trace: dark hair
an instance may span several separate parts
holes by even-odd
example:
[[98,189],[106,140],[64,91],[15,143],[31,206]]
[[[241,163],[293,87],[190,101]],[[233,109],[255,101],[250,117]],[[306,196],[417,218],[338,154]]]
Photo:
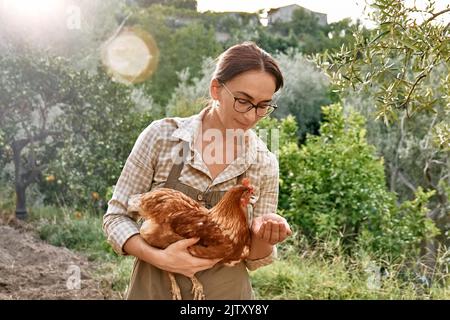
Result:
[[240,44],[234,45],[228,49],[219,56],[215,71],[212,77],[216,79],[220,82],[224,83],[245,72],[249,71],[258,70],[267,72],[274,76],[276,83],[276,88],[275,92],[279,90],[283,85],[283,76],[276,61],[265,51],[256,45],[254,42],[247,41]]

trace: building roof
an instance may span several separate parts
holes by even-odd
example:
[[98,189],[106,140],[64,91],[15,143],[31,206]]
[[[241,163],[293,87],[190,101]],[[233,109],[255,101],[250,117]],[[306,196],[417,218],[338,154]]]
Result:
[[311,10],[296,4],[292,4],[285,6],[276,8],[272,8],[268,10],[268,15],[274,14],[275,13],[281,9],[283,9],[293,7],[301,8],[307,10],[309,12],[319,14],[326,14],[324,13],[313,11]]

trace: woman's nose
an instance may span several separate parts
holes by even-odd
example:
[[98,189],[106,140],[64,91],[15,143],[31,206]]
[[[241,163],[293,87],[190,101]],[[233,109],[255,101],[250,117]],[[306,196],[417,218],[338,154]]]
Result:
[[247,123],[254,123],[256,121],[257,117],[256,112],[256,108],[252,108],[252,109],[245,113],[244,115]]

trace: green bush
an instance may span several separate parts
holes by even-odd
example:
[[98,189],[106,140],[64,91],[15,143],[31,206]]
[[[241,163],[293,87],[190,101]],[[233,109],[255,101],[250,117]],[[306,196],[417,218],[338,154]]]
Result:
[[431,219],[427,218],[428,209],[427,205],[434,191],[424,192],[420,186],[415,194],[415,199],[403,202],[398,206],[392,203],[388,211],[383,215],[378,215],[371,217],[372,221],[370,221],[362,231],[359,240],[360,247],[368,251],[393,259],[400,257],[418,257],[420,254],[420,249],[425,240],[430,239],[439,234],[439,230]]
[[[344,248],[355,252],[358,248],[372,252],[381,257],[392,259],[418,255],[421,241],[436,234],[436,229],[431,220],[426,217],[428,200],[432,194],[418,190],[414,200],[397,205],[395,195],[387,190],[382,159],[376,156],[374,147],[366,142],[363,117],[352,113],[346,120],[339,104],[323,108],[324,119],[319,136],[308,135],[306,144],[300,147],[280,129],[280,213],[286,216],[311,241],[340,241]],[[265,123],[266,128],[296,128],[292,118],[278,122],[274,120]]]
[[369,221],[373,216],[382,215],[389,211],[393,196],[386,191],[384,176],[384,170],[382,160],[375,157],[375,149],[365,142],[365,132],[362,128],[363,121],[361,117],[353,115],[345,122],[340,106],[336,105],[322,109],[326,120],[321,127],[320,136],[308,136],[307,142],[301,149],[295,150],[298,154],[298,159],[293,168],[295,172],[295,181],[292,186],[292,201],[288,215],[293,221],[301,226],[303,231],[307,236],[315,238],[337,237],[342,238],[344,244],[351,242],[360,234],[363,224]]
[[[112,81],[100,67],[94,76],[86,71],[80,71],[70,67],[72,61],[59,56],[50,55],[47,51],[30,47],[11,46],[11,50],[7,50],[5,55],[0,56],[1,83],[0,88],[0,181],[6,183],[10,183],[23,192],[37,182],[44,196],[45,204],[68,205],[73,207],[105,210],[107,188],[115,184],[125,161],[138,135],[153,119],[154,113],[137,111],[132,88]],[[21,160],[13,162],[13,156]],[[14,180],[14,172],[20,173]]]
[[[151,115],[139,113],[132,111],[125,115],[118,117],[111,115],[119,109],[105,107],[104,112],[111,113],[110,120],[105,120],[102,125],[86,120],[91,129],[89,134],[82,137],[78,135],[71,135],[64,145],[58,152],[55,158],[50,164],[44,174],[46,178],[41,181],[40,188],[46,197],[46,203],[61,206],[70,206],[80,210],[89,209],[102,213],[106,208],[106,204],[109,199],[107,196],[109,188],[116,183],[125,162],[139,133],[152,121]],[[99,117],[93,117],[100,121]]]
[[307,134],[317,134],[319,129],[322,117],[321,110],[321,106],[330,104],[330,88],[328,79],[315,65],[299,52],[294,50],[290,50],[285,54],[278,54],[276,58],[279,64],[284,77],[284,86],[277,95],[276,101],[280,107],[273,113],[273,117],[281,119],[293,114],[296,119],[298,128],[297,131],[300,141],[304,141]]
[[31,208],[30,213],[31,222],[35,225],[40,238],[53,245],[64,247],[87,254],[88,258],[92,260],[96,260],[100,259],[107,260],[115,259],[115,254],[110,246],[107,242],[102,230],[102,218],[87,212],[83,212],[66,208],[61,208],[49,206]]
[[133,12],[133,19],[135,24],[145,30],[149,31],[155,39],[160,51],[160,60],[157,69],[151,79],[143,83],[142,87],[147,94],[152,96],[156,103],[162,105],[166,105],[169,101],[172,93],[179,83],[177,73],[187,68],[190,70],[190,81],[195,77],[199,76],[201,69],[203,60],[207,57],[215,57],[221,52],[223,48],[217,41],[215,35],[215,24],[210,27],[198,20],[200,14],[191,10],[178,9],[154,5],[150,10],[138,10]]
[[268,139],[267,139],[266,143],[270,151],[278,154],[280,173],[279,178],[280,188],[278,208],[281,214],[283,214],[285,210],[289,208],[292,200],[291,193],[291,188],[296,178],[293,170],[296,166],[292,165],[298,163],[299,159],[298,148],[298,140],[297,131],[298,127],[294,116],[288,116],[280,121],[274,118],[265,118],[260,121],[255,129],[261,135],[262,130],[266,130]]

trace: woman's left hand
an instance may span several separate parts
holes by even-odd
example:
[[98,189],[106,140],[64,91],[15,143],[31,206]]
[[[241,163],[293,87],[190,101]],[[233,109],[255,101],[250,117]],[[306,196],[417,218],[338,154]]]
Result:
[[254,218],[251,229],[252,235],[272,245],[274,245],[285,240],[289,236],[292,234],[290,227],[285,218],[282,217],[276,214],[265,214],[265,215]]

